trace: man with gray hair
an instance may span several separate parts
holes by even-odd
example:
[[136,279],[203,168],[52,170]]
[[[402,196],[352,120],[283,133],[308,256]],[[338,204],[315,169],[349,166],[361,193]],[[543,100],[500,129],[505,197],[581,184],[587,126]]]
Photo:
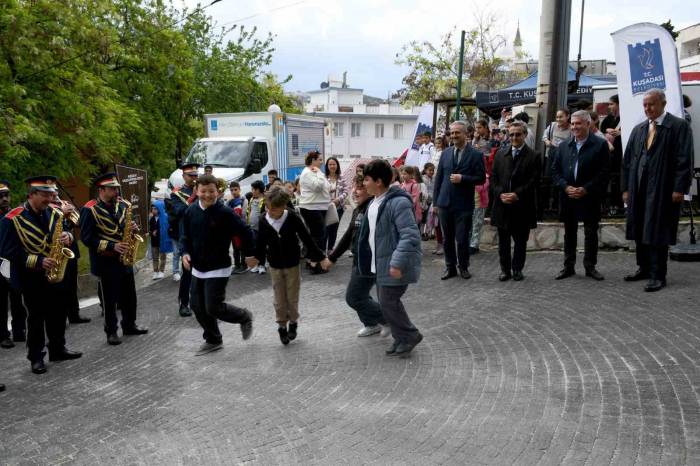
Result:
[[571,117],[571,125],[572,137],[558,146],[554,152],[552,166],[552,182],[561,189],[560,198],[560,217],[565,226],[564,252],[565,254],[564,267],[556,277],[557,281],[575,275],[578,221],[582,221],[584,225],[585,244],[584,265],[587,276],[599,281],[604,279],[603,275],[596,270],[598,246],[598,229],[601,216],[601,204],[607,189],[609,165],[609,152],[606,141],[601,138],[593,137],[590,132],[591,118],[588,112],[582,110],[574,113]]
[[644,94],[643,103],[646,120],[634,127],[624,153],[622,184],[623,199],[627,204],[626,238],[635,241],[638,271],[625,277],[625,281],[648,280],[644,290],[648,292],[658,291],[666,286],[667,261],[669,245],[676,244],[681,204],[684,196],[689,191],[692,180],[692,158],[693,144],[691,128],[686,120],[665,111],[666,97],[662,90],[654,89]]

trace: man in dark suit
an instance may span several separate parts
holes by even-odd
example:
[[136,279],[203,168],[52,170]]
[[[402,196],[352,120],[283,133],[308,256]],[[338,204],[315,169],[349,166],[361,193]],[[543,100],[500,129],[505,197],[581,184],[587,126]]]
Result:
[[453,145],[442,152],[434,183],[434,208],[438,214],[444,239],[444,245],[446,269],[441,278],[443,281],[457,275],[457,266],[459,266],[460,276],[465,279],[471,278],[469,271],[469,243],[474,207],[474,187],[485,182],[485,167],[482,153],[471,147],[467,142],[467,124],[461,121],[456,121],[450,125],[450,134]]
[[[493,194],[493,206],[491,216],[491,223],[498,228],[499,246],[499,256],[501,268],[500,281],[508,280],[512,277],[516,282],[524,279],[522,272],[525,262],[527,241],[531,229],[537,226],[536,196],[541,172],[540,156],[525,144],[527,126],[520,122],[515,122],[508,128],[511,145],[507,145],[496,153],[491,178],[491,186]],[[513,254],[511,259],[511,237],[514,243]]]
[[598,229],[601,216],[601,204],[607,189],[609,166],[609,149],[605,140],[590,134],[591,117],[587,111],[581,110],[571,115],[572,138],[560,144],[555,152],[552,168],[552,182],[560,187],[560,215],[565,227],[564,250],[565,254],[564,269],[555,277],[558,280],[567,278],[575,274],[578,221],[583,221],[584,225],[585,242],[584,265],[587,276],[599,281],[605,278],[596,270],[598,246]]
[[625,277],[625,281],[649,280],[644,289],[648,292],[658,291],[666,286],[668,247],[676,243],[681,205],[684,195],[689,192],[692,180],[692,161],[693,143],[691,129],[686,121],[665,111],[666,99],[662,90],[650,90],[644,96],[643,102],[646,120],[635,127],[632,132],[624,153],[622,188],[624,201],[628,204],[626,227],[627,239],[635,241],[638,271]]

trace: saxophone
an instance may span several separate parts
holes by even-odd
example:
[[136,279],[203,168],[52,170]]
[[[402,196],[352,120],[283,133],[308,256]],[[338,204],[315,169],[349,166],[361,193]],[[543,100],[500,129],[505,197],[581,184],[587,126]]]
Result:
[[140,245],[144,242],[143,238],[134,231],[132,217],[132,204],[122,199],[127,205],[126,219],[122,237],[122,241],[128,245],[128,250],[120,256],[120,260],[123,265],[130,266],[134,264]]
[[61,239],[63,231],[63,215],[59,213],[51,240],[51,245],[49,253],[47,257],[54,260],[57,265],[46,271],[46,275],[48,282],[53,284],[62,282],[63,281],[68,261],[75,258],[74,253],[68,248],[63,246]]

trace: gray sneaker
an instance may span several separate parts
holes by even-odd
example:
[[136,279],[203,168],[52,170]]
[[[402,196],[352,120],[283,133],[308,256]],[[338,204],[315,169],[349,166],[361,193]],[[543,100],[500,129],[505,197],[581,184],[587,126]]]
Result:
[[213,344],[213,343],[206,342],[201,345],[199,349],[195,354],[195,356],[199,356],[212,352],[222,349],[223,346],[222,343]]
[[248,316],[248,320],[240,324],[241,328],[242,336],[243,340],[247,340],[251,338],[253,331],[253,315],[249,310],[245,310]]

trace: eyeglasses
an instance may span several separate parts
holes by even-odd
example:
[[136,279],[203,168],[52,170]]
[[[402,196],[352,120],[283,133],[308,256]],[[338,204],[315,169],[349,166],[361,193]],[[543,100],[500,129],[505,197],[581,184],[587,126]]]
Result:
[[523,136],[523,133],[519,132],[515,132],[513,133],[509,133],[509,136],[512,137],[519,137]]

